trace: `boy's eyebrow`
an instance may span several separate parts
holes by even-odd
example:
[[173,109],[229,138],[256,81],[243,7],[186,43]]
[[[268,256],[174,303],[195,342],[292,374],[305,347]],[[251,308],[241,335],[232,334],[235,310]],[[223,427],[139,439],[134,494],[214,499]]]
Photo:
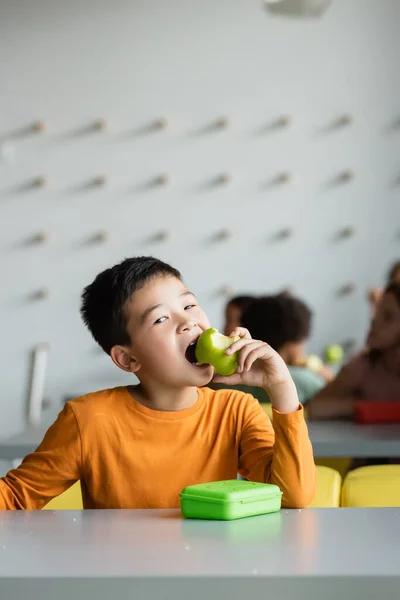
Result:
[[150,307],[144,311],[142,315],[140,320],[141,322],[141,324],[143,324],[149,315],[150,313],[159,308],[163,305],[161,304],[157,304],[156,306]]
[[[143,324],[150,313],[159,308],[163,305],[161,303],[151,307],[150,307],[144,311],[141,317],[141,323]],[[193,296],[195,295],[191,292],[187,290],[181,294],[181,297],[189,296]]]

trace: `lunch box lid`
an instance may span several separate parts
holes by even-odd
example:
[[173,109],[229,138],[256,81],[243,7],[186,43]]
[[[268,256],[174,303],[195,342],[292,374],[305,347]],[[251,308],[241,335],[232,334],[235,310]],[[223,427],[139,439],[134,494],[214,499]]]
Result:
[[228,480],[194,485],[184,488],[180,495],[181,499],[193,500],[216,503],[221,503],[250,502],[268,500],[282,496],[282,492],[277,485],[252,482],[241,480]]

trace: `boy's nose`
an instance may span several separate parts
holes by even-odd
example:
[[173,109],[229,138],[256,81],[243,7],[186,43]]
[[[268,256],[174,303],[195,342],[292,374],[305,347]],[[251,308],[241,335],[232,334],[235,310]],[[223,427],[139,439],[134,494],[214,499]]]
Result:
[[183,321],[180,325],[178,329],[178,332],[181,333],[192,330],[193,328],[197,327],[197,321],[196,321],[192,319],[188,319],[187,321]]

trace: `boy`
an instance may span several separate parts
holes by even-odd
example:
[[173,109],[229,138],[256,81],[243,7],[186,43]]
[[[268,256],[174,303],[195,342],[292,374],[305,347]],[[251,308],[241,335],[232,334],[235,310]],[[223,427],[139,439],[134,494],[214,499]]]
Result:
[[238,470],[247,479],[278,484],[283,492],[283,506],[302,507],[312,502],[315,488],[315,470],[311,446],[295,387],[284,362],[267,344],[252,339],[245,329],[239,328],[231,333],[241,337],[226,353],[241,351],[237,372],[229,378],[216,378],[231,384],[239,383],[265,387],[275,409],[274,422],[275,432],[256,400],[249,395],[230,390],[213,391],[206,387],[215,373],[210,365],[193,365],[193,344],[210,323],[191,292],[184,285],[180,274],[176,269],[152,257],[129,258],[102,273],[83,291],[81,312],[84,321],[94,338],[120,369],[137,375],[140,384],[92,393],[68,402],[36,451],[24,459],[23,463],[0,481],[0,509],[38,509],[80,479],[84,508],[174,508],[179,506],[179,493],[185,486],[197,483],[236,478]]
[[[305,354],[305,344],[310,334],[312,314],[310,310],[301,300],[284,293],[278,295],[259,297],[242,314],[241,323],[250,333],[252,337],[267,342],[283,359],[288,366],[289,371],[296,387],[300,403],[304,404],[325,386],[325,377],[331,379],[329,370],[323,366],[318,373],[307,367],[307,362],[304,358]],[[261,388],[248,388],[243,386],[237,389],[254,395],[261,402],[269,402],[268,394]],[[221,389],[218,384],[215,389]]]

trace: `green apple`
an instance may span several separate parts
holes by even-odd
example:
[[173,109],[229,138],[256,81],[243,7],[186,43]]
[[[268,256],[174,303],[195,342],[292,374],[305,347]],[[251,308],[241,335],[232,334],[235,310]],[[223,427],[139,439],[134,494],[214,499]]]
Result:
[[338,344],[334,344],[329,346],[325,349],[325,355],[326,361],[332,364],[338,363],[339,362],[343,360],[344,354],[343,348],[339,345]]
[[310,354],[307,358],[305,363],[308,368],[313,371],[318,372],[323,366],[323,362],[319,356],[312,354]]
[[225,352],[234,342],[239,340],[241,336],[229,337],[222,334],[215,328],[209,328],[201,334],[196,344],[195,355],[197,362],[201,364],[209,364],[213,366],[218,374],[224,376],[229,376],[236,372],[238,361],[238,351],[232,355],[226,355]]

